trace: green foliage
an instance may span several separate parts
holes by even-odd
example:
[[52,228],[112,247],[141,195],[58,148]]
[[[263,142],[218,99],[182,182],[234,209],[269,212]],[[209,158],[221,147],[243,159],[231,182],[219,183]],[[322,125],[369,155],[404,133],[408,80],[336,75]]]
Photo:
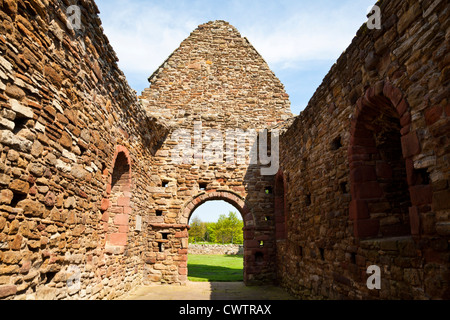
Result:
[[218,221],[215,226],[215,234],[216,242],[225,243],[243,243],[243,222],[237,218],[236,213],[230,211],[228,216],[224,215],[220,216]]
[[243,229],[244,225],[235,212],[229,212],[228,216],[224,214],[220,216],[218,222],[212,223],[206,223],[201,221],[198,217],[194,217],[191,223],[191,228],[189,232],[189,239],[191,243],[203,242],[207,242],[224,244],[228,243],[237,244],[243,244]]
[[195,243],[198,241],[206,241],[205,238],[205,234],[207,227],[206,228],[206,223],[202,222],[198,217],[194,217],[191,223],[191,228],[189,234],[189,240]]

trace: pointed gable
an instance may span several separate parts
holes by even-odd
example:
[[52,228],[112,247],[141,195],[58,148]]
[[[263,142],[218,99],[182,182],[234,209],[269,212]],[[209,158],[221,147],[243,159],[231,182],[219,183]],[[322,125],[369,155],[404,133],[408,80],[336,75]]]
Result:
[[142,103],[150,113],[174,123],[176,118],[183,118],[185,123],[190,123],[190,120],[212,120],[219,126],[253,128],[260,128],[280,122],[292,117],[289,99],[282,84],[270,69],[267,64],[246,38],[242,37],[235,27],[224,21],[214,21],[201,25],[191,33],[162,65],[155,72],[149,79],[150,85],[142,94]]

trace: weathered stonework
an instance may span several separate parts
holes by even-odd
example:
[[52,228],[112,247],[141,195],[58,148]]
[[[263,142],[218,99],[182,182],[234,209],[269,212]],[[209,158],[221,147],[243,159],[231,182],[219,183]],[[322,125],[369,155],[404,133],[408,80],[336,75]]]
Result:
[[[203,130],[216,129],[225,143],[227,130],[262,130],[292,117],[289,100],[283,86],[246,38],[242,37],[234,27],[223,21],[216,21],[199,26],[149,79],[151,86],[142,93],[141,103],[149,113],[156,116],[170,128],[171,133],[182,128],[194,137],[196,127],[200,126]],[[179,142],[169,135],[168,139],[162,144],[153,160],[151,168],[152,179],[149,185],[154,200],[149,218],[151,223],[178,224],[187,225],[192,212],[204,202],[212,200],[225,200],[236,207],[244,219],[244,239],[245,243],[244,278],[247,283],[258,283],[266,281],[275,281],[275,255],[274,228],[272,216],[273,198],[265,193],[265,187],[272,186],[272,176],[262,176],[258,165],[249,166],[248,162],[241,164],[234,160],[232,165],[225,163],[206,163],[202,158],[199,163],[173,165],[172,152]],[[231,151],[233,156],[238,155],[238,146],[234,145]],[[187,253],[187,247],[182,245],[179,254]],[[248,154],[252,145],[248,140],[245,145]],[[186,274],[180,274],[178,281],[186,281]],[[149,237],[150,246],[157,247],[156,242]],[[205,151],[205,144],[197,152]],[[266,240],[264,247],[259,244]],[[161,216],[153,214],[159,211]],[[175,269],[173,277],[177,277]]]
[[61,1],[0,1],[0,103],[1,111],[0,116],[0,299],[110,299],[122,294],[142,281],[144,267],[141,249],[145,241],[143,233],[134,230],[137,213],[147,210],[145,193],[137,192],[130,198],[129,191],[122,187],[121,199],[111,186],[114,176],[123,169],[123,163],[116,166],[119,152],[125,151],[130,175],[125,183],[133,190],[146,190],[147,167],[158,142],[166,133],[165,127],[158,123],[141,108],[134,92],[130,89],[116,63],[116,57],[101,29],[97,6],[91,1],[85,1],[82,7],[83,29],[75,31],[67,28],[66,5]]
[[226,245],[219,245],[203,244],[205,245],[197,244],[189,244],[188,251],[189,249],[189,254],[202,255],[244,255],[244,249],[242,245],[234,245],[230,244]]
[[[339,299],[450,299],[449,242],[449,142],[450,114],[443,111],[448,108],[449,20],[450,9],[447,2],[439,1],[379,1],[383,17],[382,30],[368,30],[364,24],[350,46],[338,60],[315,93],[306,109],[281,138],[282,170],[287,181],[285,197],[287,209],[287,240],[278,245],[278,274],[282,285],[294,293],[306,299],[326,298]],[[366,285],[367,269],[371,264],[381,267],[381,290],[369,290]]]
[[[67,27],[66,0],[0,1],[0,299],[114,299],[140,284],[186,284],[189,225],[190,214],[205,201],[224,200],[234,205],[244,218],[244,280],[249,284],[276,282],[303,299],[449,299],[450,180],[449,171],[450,108],[448,98],[449,76],[449,5],[443,0],[405,1],[378,1],[383,14],[382,30],[368,30],[364,24],[317,90],[305,111],[293,119],[289,109],[289,100],[284,88],[255,49],[228,22],[216,21],[199,26],[149,79],[151,85],[138,98],[117,66],[117,58],[102,30],[95,2],[88,0],[81,2],[82,28],[74,31]],[[280,169],[276,175],[261,175],[262,165],[245,163],[175,164],[170,154],[179,144],[172,134],[181,129],[191,133],[201,123],[202,129],[217,129],[224,135],[227,130],[280,130]],[[367,266],[381,266],[382,290],[367,289]],[[237,154],[242,151],[236,145],[227,152]],[[205,150],[202,144],[192,158]],[[245,142],[247,153],[253,142]]]

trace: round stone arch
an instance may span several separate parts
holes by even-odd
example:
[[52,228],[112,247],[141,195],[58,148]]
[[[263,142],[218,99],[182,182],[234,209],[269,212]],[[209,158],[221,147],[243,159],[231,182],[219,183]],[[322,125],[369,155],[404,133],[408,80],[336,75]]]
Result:
[[203,192],[195,196],[190,200],[186,204],[182,209],[179,223],[183,225],[187,225],[192,214],[197,208],[203,204],[208,201],[221,200],[227,202],[235,207],[240,213],[243,219],[245,228],[252,227],[254,226],[254,218],[251,212],[244,199],[238,194],[232,191],[228,190],[212,190],[207,192]]
[[[417,132],[413,130],[411,112],[406,96],[389,81],[381,81],[366,90],[365,94],[356,102],[356,109],[351,121],[350,142],[348,151],[350,172],[350,179],[352,200],[350,204],[350,218],[354,224],[354,234],[356,238],[381,237],[420,234],[420,214],[426,213],[430,210],[432,199],[432,192],[426,168],[415,170],[413,158],[421,153],[421,146]],[[401,213],[394,216],[396,224],[381,223],[384,214],[394,209]],[[396,161],[389,159],[382,155],[389,155],[398,154]],[[393,216],[389,215],[385,220]]]
[[256,275],[260,274],[268,262],[267,260],[269,256],[267,250],[268,249],[262,249],[259,241],[255,237],[255,220],[250,208],[246,203],[245,199],[238,194],[228,190],[212,190],[210,191],[201,193],[189,200],[181,210],[181,216],[179,222],[182,225],[188,225],[192,213],[201,205],[209,201],[219,200],[227,202],[235,207],[240,213],[244,222],[243,234],[244,238],[244,283],[247,285],[257,284],[258,283],[254,280]]
[[128,238],[129,218],[132,212],[131,206],[132,184],[132,166],[130,154],[128,150],[125,146],[117,145],[112,161],[111,172],[108,178],[108,182],[106,190],[107,196],[102,202],[102,208],[103,214],[102,218],[104,231],[106,232],[106,247],[111,249],[115,252],[123,251],[127,243]]

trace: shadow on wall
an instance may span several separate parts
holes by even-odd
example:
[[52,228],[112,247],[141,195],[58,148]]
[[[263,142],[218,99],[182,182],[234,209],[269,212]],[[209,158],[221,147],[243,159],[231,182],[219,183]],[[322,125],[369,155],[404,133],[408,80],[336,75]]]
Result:
[[226,283],[212,282],[210,284],[210,300],[237,300],[235,301],[244,300],[258,301],[297,300],[297,299],[288,294],[285,290],[279,287],[269,285],[263,286],[246,286],[241,282]]

